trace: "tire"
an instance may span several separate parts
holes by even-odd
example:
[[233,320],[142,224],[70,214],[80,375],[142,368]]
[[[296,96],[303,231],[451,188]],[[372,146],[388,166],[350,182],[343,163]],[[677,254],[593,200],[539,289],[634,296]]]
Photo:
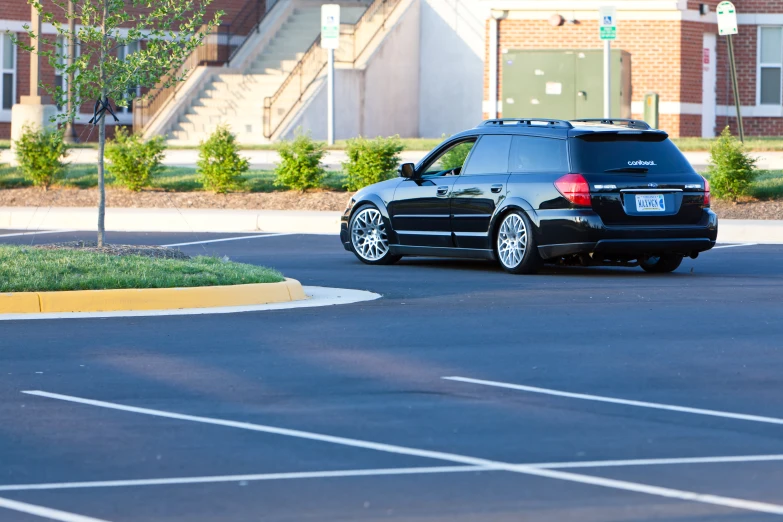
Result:
[[372,265],[386,265],[396,263],[402,256],[391,254],[388,238],[388,227],[376,205],[368,204],[356,210],[349,223],[349,232],[352,250],[358,259],[364,263]]
[[542,263],[533,234],[533,226],[526,213],[519,211],[513,211],[502,216],[495,235],[494,247],[497,260],[502,268],[509,273],[518,274],[532,274],[537,272]]
[[680,265],[683,259],[683,255],[673,254],[664,254],[657,256],[647,256],[639,259],[639,264],[644,271],[651,273],[668,273],[677,269]]

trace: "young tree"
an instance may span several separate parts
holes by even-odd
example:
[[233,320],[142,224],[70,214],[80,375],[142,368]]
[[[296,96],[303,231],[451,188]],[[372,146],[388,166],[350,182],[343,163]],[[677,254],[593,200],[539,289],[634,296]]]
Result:
[[[66,92],[59,86],[40,85],[54,99],[56,104],[65,107],[69,97],[77,102],[70,104],[71,109],[57,116],[63,122],[73,119],[81,103],[95,101],[94,115],[91,124],[98,126],[98,245],[102,247],[104,240],[105,192],[104,183],[104,155],[106,135],[106,117],[112,114],[112,100],[116,106],[125,106],[133,101],[128,96],[129,91],[139,88],[151,88],[161,83],[166,87],[184,81],[186,72],[179,75],[175,73],[219,22],[224,12],[218,11],[211,20],[205,22],[207,5],[213,0],[73,0],[73,10],[68,9],[68,0],[46,0],[46,8],[42,0],[27,0],[40,14],[42,22],[52,24],[65,43],[35,33],[33,28],[24,26],[32,41],[40,37],[40,45],[28,45],[16,39],[17,45],[29,52],[36,52],[47,59],[58,75],[74,77]],[[80,53],[71,64],[61,59],[64,47],[72,40],[78,42]],[[117,51],[130,45],[139,49],[121,58]],[[72,18],[76,20],[75,29],[69,29],[67,21]]]

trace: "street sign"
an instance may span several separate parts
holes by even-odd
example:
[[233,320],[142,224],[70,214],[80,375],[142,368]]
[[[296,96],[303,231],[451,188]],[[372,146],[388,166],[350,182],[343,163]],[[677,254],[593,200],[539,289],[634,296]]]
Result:
[[325,49],[338,49],[340,38],[340,5],[336,4],[323,4],[321,11],[321,47]]
[[735,7],[733,3],[729,1],[723,1],[717,5],[717,16],[719,32],[720,35],[732,35],[738,33],[737,19],[737,15]]
[[616,6],[603,6],[599,8],[599,20],[600,40],[615,40],[616,38],[617,27],[616,22]]

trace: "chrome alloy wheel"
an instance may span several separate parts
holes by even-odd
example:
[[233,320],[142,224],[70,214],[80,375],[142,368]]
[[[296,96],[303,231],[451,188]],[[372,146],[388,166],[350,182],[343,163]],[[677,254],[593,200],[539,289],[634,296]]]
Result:
[[527,229],[522,217],[515,213],[511,213],[503,219],[497,238],[497,249],[500,260],[506,268],[516,268],[523,260],[527,246]]
[[356,215],[352,223],[351,232],[351,238],[353,247],[356,253],[364,259],[371,261],[377,261],[384,257],[389,251],[388,239],[384,222],[380,212],[374,208],[365,208]]

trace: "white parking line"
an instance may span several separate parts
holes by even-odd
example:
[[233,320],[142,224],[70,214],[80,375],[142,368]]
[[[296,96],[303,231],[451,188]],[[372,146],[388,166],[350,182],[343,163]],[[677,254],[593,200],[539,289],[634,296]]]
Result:
[[27,503],[12,500],[4,498],[0,498],[0,508],[4,508],[15,511],[53,520],[64,522],[109,522],[104,520],[80,515]]
[[[99,481],[0,485],[0,491],[56,490],[65,489],[127,487],[237,482],[266,481],[300,479],[358,477],[400,475],[452,473],[490,471],[504,471],[500,469],[481,466],[440,466],[435,467],[391,468],[301,472],[254,474],[138,479]],[[594,468],[689,464],[734,463],[782,461],[783,455],[750,455],[746,456],[731,456],[676,458],[587,461],[517,464],[522,466],[545,469]]]
[[258,234],[247,236],[225,238],[210,240],[189,242],[161,245],[163,247],[175,247],[193,245],[205,244],[221,242],[241,240],[273,237],[293,235],[293,233],[274,233],[270,234]]
[[733,244],[717,246],[713,247],[713,250],[716,249],[732,248],[736,247],[755,246],[759,244],[755,243],[748,243],[746,244]]
[[120,404],[40,391],[25,391],[21,393],[105,408],[160,417],[235,428],[279,435],[389,453],[447,461],[465,465],[477,466],[523,474],[650,495],[773,514],[783,515],[783,505],[767,503],[714,495],[707,495],[694,492],[579,474],[496,461],[445,452],[419,449],[389,444],[380,443],[258,424],[183,414],[152,409],[129,406]]
[[551,389],[508,383],[454,376],[450,377],[443,377],[441,379],[481,385],[518,390],[533,393],[593,401],[664,410],[749,421],[774,424],[783,424],[783,419],[778,418],[721,411],[688,407],[659,403],[648,402],[569,392]]
[[35,231],[29,232],[13,233],[0,235],[0,238],[15,237],[21,236],[36,235],[50,234],[65,233],[76,232],[76,230],[51,230],[49,231]]

